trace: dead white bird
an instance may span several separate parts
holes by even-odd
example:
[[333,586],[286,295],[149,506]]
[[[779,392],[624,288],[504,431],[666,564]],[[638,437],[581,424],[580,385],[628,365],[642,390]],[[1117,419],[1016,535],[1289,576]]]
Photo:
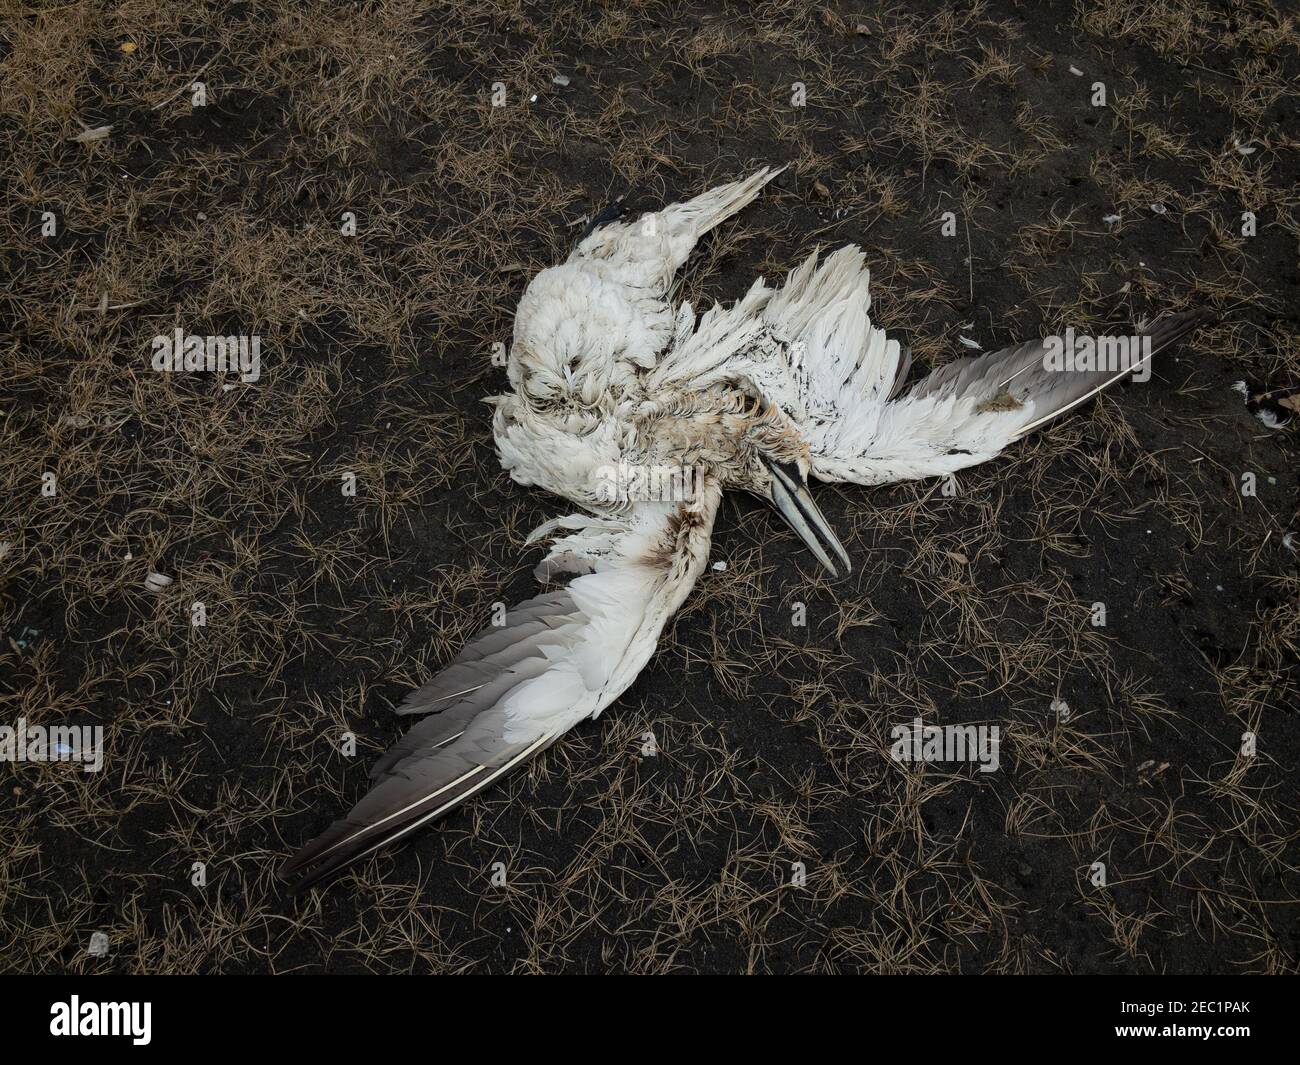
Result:
[[[546,523],[529,540],[562,532],[537,570],[543,580],[572,575],[568,585],[521,604],[470,642],[446,669],[406,699],[398,713],[425,716],[371,769],[372,788],[350,812],[286,863],[279,874],[299,889],[437,819],[608,706],[629,687],[653,653],[661,631],[707,564],[713,521],[724,489],[744,489],[770,501],[832,576],[849,571],[848,556],[809,495],[807,478],[869,485],[946,475],[992,458],[1015,440],[1121,378],[1126,371],[1048,372],[1041,340],[949,364],[904,391],[909,359],[870,321],[869,272],[857,247],[844,247],[819,263],[816,251],[775,290],[760,280],[732,307],[717,306],[701,316],[671,300],[674,275],[703,234],[748,204],[779,171],[767,170],[627,223],[616,207],[599,215],[565,264],[539,272],[520,299],[508,367],[511,393],[495,399],[494,436],[503,465],[520,484],[539,486],[576,504],[581,512]],[[691,492],[618,491],[612,470],[689,470],[670,484],[690,484]],[[1170,316],[1148,330],[1154,353],[1203,320],[1200,312]]]

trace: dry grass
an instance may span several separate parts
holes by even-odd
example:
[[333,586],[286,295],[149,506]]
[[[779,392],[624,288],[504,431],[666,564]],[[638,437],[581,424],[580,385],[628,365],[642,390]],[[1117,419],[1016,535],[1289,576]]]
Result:
[[[1300,584],[1283,534],[1298,528],[1295,429],[1265,430],[1229,386],[1285,397],[1300,383],[1300,144],[1295,135],[1300,27],[1283,4],[1100,0],[1042,14],[1009,3],[873,5],[771,3],[684,15],[658,3],[542,6],[380,0],[325,12],[317,4],[0,3],[0,252],[6,264],[0,335],[0,722],[104,724],[106,769],[0,764],[0,968],[15,971],[1205,971],[1297,971]],[[523,538],[556,504],[510,485],[494,461],[483,398],[505,385],[491,361],[528,274],[564,255],[580,221],[619,194],[649,207],[767,161],[794,164],[761,202],[704,243],[681,288],[698,306],[789,268],[816,243],[861,242],[873,263],[876,313],[929,366],[961,353],[960,335],[990,347],[1058,326],[1122,327],[1150,312],[1208,302],[1224,313],[1143,385],[1120,390],[994,464],[963,473],[952,498],[931,483],[821,493],[859,568],[849,582],[826,583],[773,519],[743,500],[723,506],[711,571],[644,677],[610,712],[432,833],[299,901],[281,895],[272,868],[360,792],[366,762],[399,732],[387,709],[531,582]],[[1002,727],[1001,771],[893,762],[888,730],[915,717]],[[150,338],[173,330],[262,337],[261,381],[153,372]],[[91,932],[109,933],[110,958],[85,954]],[[151,570],[174,578],[160,593],[143,587]],[[209,863],[207,887],[190,885],[193,862]],[[1253,759],[1238,753],[1244,731],[1260,737]],[[192,81],[206,82],[208,106],[191,106]]]

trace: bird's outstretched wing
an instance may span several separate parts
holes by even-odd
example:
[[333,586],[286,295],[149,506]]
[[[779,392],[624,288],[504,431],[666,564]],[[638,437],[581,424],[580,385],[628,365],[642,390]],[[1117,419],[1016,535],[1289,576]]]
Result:
[[1015,441],[1083,403],[1148,362],[1150,358],[1213,316],[1208,313],[1190,311],[1166,316],[1137,336],[1150,338],[1149,350],[1130,364],[1104,369],[1051,367],[1047,344],[1040,338],[981,356],[959,360],[932,373],[895,399],[881,404],[847,404],[845,422],[823,440],[813,463],[813,472],[822,480],[874,484],[946,475],[991,459]]
[[434,821],[556,741],[576,723],[599,714],[630,685],[651,656],[663,626],[684,600],[705,563],[721,489],[705,480],[696,499],[678,503],[637,503],[623,519],[568,518],[546,525],[538,533],[563,527],[574,531],[556,541],[538,574],[579,573],[565,588],[538,596],[507,613],[504,626],[490,627],[470,642],[448,667],[405,700],[398,713],[425,716],[371,769],[372,787],[354,808],[288,861],[278,875],[301,891],[347,864]]
[[718,187],[692,199],[628,221],[602,225],[580,241],[567,262],[541,271],[529,284],[520,301],[507,369],[512,386],[533,401],[545,403],[573,394],[589,405],[609,391],[631,383],[638,369],[649,368],[675,335],[678,317],[668,298],[675,271],[684,263],[701,236],[752,201],[765,184],[782,171],[765,168],[745,179]]
[[1011,443],[1115,383],[1213,315],[1204,309],[1166,316],[1139,334],[1150,338],[1149,349],[1141,358],[1111,370],[1054,366],[1045,341],[1039,339],[980,356],[957,360],[904,390],[910,358],[870,320],[869,275],[860,250],[849,245],[818,264],[816,253],[788,275],[784,287],[766,299],[761,315],[780,339],[784,359],[755,362],[750,376],[778,366],[785,377],[771,388],[771,398],[796,412],[812,454],[811,473],[825,481],[876,484],[945,475],[993,458]]

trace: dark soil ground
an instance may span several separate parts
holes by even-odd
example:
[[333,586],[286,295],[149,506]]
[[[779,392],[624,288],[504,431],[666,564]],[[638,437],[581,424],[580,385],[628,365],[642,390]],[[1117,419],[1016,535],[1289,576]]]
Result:
[[[1299,656],[1297,424],[1286,402],[1300,390],[1300,28],[1293,4],[1202,0],[704,5],[474,3],[6,3],[0,5],[0,724],[103,724],[106,766],[0,764],[0,969],[33,972],[465,971],[1294,972],[1300,968]],[[828,583],[774,516],[746,498],[724,504],[710,570],[644,675],[612,709],[440,826],[299,899],[284,894],[274,868],[364,791],[367,763],[403,731],[390,709],[489,620],[491,606],[534,594],[526,533],[565,505],[512,484],[495,461],[484,398],[507,387],[491,358],[530,274],[564,257],[584,218],[618,196],[651,209],[766,164],[791,164],[755,205],[701,243],[683,289],[697,307],[737,296],[759,272],[775,279],[815,247],[857,242],[869,253],[877,320],[911,338],[920,372],[965,353],[959,335],[991,348],[1065,327],[1126,332],[1140,317],[1205,304],[1221,315],[1135,382],[960,478],[956,496],[932,482],[817,493],[858,566],[848,581]],[[259,334],[261,381],[153,372],[150,341],[180,325],[191,334]],[[1000,770],[891,761],[890,728],[915,719],[1000,726]],[[97,931],[110,938],[106,958],[87,954]]]

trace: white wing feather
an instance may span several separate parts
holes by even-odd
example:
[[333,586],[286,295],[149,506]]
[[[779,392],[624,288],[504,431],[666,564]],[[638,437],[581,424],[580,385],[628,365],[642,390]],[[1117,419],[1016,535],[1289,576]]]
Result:
[[356,859],[439,818],[513,768],[550,745],[578,722],[597,716],[631,684],[652,655],[664,625],[686,597],[707,560],[712,524],[722,490],[708,481],[699,499],[689,503],[636,503],[624,520],[568,518],[555,523],[576,530],[557,541],[548,557],[550,572],[588,570],[563,589],[531,599],[506,615],[506,626],[488,628],[437,676],[407,698],[400,713],[426,715],[372,769],[373,786],[354,808],[284,865],[279,875],[301,890]]
[[[899,395],[911,361],[870,319],[869,273],[860,249],[847,245],[818,264],[816,252],[788,275],[783,287],[757,303],[760,284],[743,300],[759,307],[766,331],[753,332],[753,315],[740,316],[732,328],[745,334],[745,347],[724,367],[790,414],[810,447],[811,473],[822,480],[870,485],[945,475],[990,460],[1017,439],[1121,379],[1130,369],[1053,371],[1046,366],[1044,341],[1037,340],[948,364]],[[1166,317],[1146,330],[1153,355],[1211,316],[1208,312],[1192,311]]]

